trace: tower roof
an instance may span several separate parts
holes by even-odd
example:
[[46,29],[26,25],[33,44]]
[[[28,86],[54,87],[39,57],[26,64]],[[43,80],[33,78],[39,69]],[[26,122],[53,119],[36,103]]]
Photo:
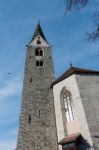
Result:
[[38,22],[38,23],[35,30],[34,34],[31,40],[31,43],[35,38],[35,37],[39,35],[48,43],[46,39],[44,34],[40,25],[40,22]]
[[52,83],[52,86],[60,82],[65,79],[74,74],[83,75],[99,75],[99,71],[91,70],[87,69],[79,68],[72,66],[58,78]]

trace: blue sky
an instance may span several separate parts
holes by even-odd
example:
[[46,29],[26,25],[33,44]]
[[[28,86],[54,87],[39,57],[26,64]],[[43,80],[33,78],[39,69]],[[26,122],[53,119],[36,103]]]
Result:
[[26,47],[25,45],[30,41],[36,26],[38,20],[40,20],[42,27],[46,37],[49,42],[53,47],[52,51],[53,55],[56,77],[57,77],[63,73],[69,66],[69,64],[71,61],[74,66],[99,70],[99,63],[97,54],[99,47],[98,43],[85,42],[86,36],[86,32],[91,30],[94,26],[92,25],[93,17],[92,13],[93,7],[87,7],[83,10],[65,14],[65,2],[61,0],[53,0],[52,2],[49,0],[16,0],[0,0],[0,150],[14,150],[16,146],[16,142],[18,129],[18,123],[20,107],[23,77],[24,65],[25,61]]

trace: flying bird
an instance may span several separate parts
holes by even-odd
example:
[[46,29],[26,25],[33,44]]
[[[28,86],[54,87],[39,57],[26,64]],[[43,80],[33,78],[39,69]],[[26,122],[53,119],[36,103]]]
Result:
[[9,75],[12,73],[7,73]]

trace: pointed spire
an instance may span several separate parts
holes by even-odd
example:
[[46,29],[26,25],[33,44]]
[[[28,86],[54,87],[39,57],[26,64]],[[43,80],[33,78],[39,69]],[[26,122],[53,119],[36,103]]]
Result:
[[32,38],[31,43],[35,38],[35,37],[39,35],[48,43],[45,37],[40,25],[40,21],[39,20],[36,28],[36,29]]

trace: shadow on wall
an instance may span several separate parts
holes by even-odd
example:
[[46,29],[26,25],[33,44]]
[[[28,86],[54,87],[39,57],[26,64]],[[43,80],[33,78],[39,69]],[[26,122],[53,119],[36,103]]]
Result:
[[79,143],[77,143],[77,149],[80,150],[88,150],[92,149],[92,148],[88,142],[81,136]]

